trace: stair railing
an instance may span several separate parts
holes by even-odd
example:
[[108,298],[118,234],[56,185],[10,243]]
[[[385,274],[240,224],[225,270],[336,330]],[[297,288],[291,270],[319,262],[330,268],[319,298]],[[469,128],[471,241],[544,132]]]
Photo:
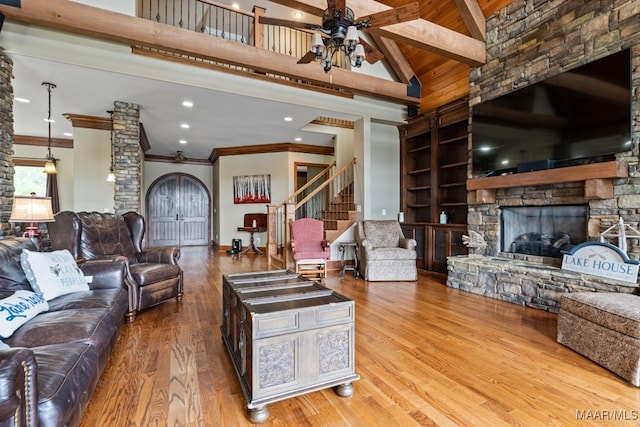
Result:
[[[280,266],[290,268],[292,263],[289,251],[290,232],[289,223],[296,219],[306,217],[325,220],[325,231],[328,224],[335,225],[341,220],[349,220],[348,209],[353,208],[354,192],[354,174],[356,158],[335,173],[330,173],[337,166],[334,162],[286,199],[280,205],[272,205],[268,207],[267,255],[269,264],[276,263]],[[323,182],[317,182],[328,176]]]

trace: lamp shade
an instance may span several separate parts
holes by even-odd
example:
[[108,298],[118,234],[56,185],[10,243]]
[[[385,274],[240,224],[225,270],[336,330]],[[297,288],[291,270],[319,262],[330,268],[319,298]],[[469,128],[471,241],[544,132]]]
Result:
[[21,223],[52,222],[54,221],[51,198],[49,197],[23,196],[15,196],[14,199],[10,218],[8,222]]
[[51,174],[57,174],[58,171],[57,170],[55,163],[50,159],[48,159],[45,164],[43,171],[44,173]]

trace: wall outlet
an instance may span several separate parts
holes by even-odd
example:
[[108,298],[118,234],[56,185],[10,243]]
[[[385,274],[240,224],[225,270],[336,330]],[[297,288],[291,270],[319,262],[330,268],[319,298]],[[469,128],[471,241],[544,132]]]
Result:
[[386,209],[382,209],[382,216],[386,216]]
[[361,212],[362,210],[362,209],[361,205],[357,205],[357,212]]
[[257,237],[254,239],[258,245],[259,243],[260,245],[261,239],[260,237]]

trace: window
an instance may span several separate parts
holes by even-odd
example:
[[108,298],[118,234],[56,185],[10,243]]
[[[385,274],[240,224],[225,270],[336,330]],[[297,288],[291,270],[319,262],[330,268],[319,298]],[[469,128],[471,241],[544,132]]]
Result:
[[46,195],[46,185],[47,175],[43,173],[44,161],[34,160],[14,159],[15,170],[14,179],[15,195],[20,196],[28,196],[32,192],[41,197]]

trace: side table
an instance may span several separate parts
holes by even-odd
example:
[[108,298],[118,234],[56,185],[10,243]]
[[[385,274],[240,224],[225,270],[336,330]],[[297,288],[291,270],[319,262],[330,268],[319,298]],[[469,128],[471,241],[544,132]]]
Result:
[[[353,271],[356,279],[359,277],[358,264],[358,253],[359,245],[357,241],[342,241],[338,243],[338,249],[340,253],[341,268],[340,277],[344,277],[345,271]],[[350,247],[353,255],[353,259],[354,263],[352,265],[345,262],[345,254]]]

